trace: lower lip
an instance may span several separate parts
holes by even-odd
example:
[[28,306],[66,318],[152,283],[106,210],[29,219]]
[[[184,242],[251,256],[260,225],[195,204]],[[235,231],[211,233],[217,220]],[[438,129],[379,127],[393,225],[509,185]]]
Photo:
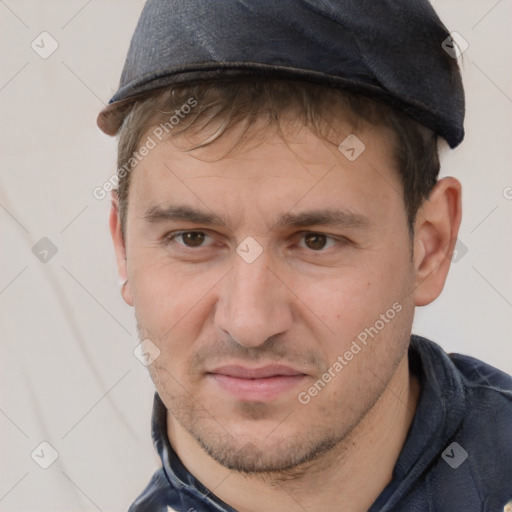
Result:
[[234,395],[241,400],[258,401],[270,400],[294,388],[304,379],[305,375],[277,376],[264,378],[252,379],[234,377],[221,374],[208,374],[208,377],[220,386],[224,390]]

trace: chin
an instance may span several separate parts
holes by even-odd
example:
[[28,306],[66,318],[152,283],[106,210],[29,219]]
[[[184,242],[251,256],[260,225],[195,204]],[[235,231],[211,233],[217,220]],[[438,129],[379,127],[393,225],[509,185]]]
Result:
[[287,420],[283,422],[265,422],[261,424],[244,421],[231,427],[226,423],[226,430],[218,431],[218,424],[212,425],[203,424],[197,429],[198,423],[190,429],[186,427],[206,453],[218,463],[230,470],[247,474],[282,474],[297,471],[311,463],[332,449],[344,439],[345,435],[337,435],[333,432],[327,432],[315,427],[301,432],[284,424]]

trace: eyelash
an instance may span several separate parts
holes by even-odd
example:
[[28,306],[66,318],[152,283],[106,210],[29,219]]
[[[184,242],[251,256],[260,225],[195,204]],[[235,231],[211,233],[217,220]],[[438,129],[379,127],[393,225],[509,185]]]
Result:
[[[208,246],[203,245],[196,247],[191,247],[175,241],[179,237],[184,234],[191,233],[202,233],[211,238],[213,238],[205,231],[200,231],[189,230],[183,231],[172,232],[164,236],[162,240],[162,246],[166,247],[172,243],[177,245],[186,250],[196,251],[198,249],[204,248]],[[306,235],[312,234],[325,236],[329,240],[333,241],[339,245],[347,245],[351,242],[344,237],[335,237],[321,232],[313,231],[303,231],[296,234],[301,236],[302,241]],[[325,252],[333,246],[325,248],[316,251],[310,248],[308,252],[317,253]],[[303,249],[309,249],[306,247],[300,247]]]
[[162,240],[162,245],[165,247],[172,243],[176,244],[187,249],[191,249],[192,250],[206,247],[203,245],[196,248],[187,246],[184,244],[179,243],[173,240],[184,234],[191,233],[202,233],[206,235],[211,237],[206,231],[200,231],[188,230],[186,231],[179,231],[170,233],[164,236]]

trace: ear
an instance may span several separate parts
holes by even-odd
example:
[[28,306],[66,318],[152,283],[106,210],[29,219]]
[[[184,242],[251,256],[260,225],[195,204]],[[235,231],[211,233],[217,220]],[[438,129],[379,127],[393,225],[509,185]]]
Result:
[[427,200],[423,204],[418,211],[415,223],[414,242],[414,266],[416,277],[413,294],[413,299],[416,306],[421,306],[429,304],[439,296],[444,286],[451,263],[451,259],[455,246],[462,216],[461,195],[461,183],[453,177],[447,177],[438,181]]
[[121,224],[119,212],[119,201],[117,191],[112,191],[111,196],[111,206],[109,218],[109,222],[110,230],[114,246],[119,278],[121,283],[126,283],[121,285],[121,294],[125,302],[131,306],[133,306],[133,299],[128,278],[128,267],[125,241],[121,229]]

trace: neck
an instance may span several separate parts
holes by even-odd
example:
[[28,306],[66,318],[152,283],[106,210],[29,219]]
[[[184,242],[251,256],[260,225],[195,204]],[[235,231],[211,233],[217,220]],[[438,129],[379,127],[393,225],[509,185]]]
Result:
[[192,436],[168,414],[168,433],[171,444],[185,467],[214,494],[240,512],[271,512],[284,510],[302,512],[306,510],[313,512],[367,511],[391,479],[394,466],[402,448],[414,416],[419,394],[419,385],[415,377],[409,375],[408,360],[405,356],[389,384],[382,395],[348,437],[327,453],[310,463],[307,468],[298,468],[294,475],[287,475],[285,479],[277,475],[242,475],[223,467],[205,453]]

